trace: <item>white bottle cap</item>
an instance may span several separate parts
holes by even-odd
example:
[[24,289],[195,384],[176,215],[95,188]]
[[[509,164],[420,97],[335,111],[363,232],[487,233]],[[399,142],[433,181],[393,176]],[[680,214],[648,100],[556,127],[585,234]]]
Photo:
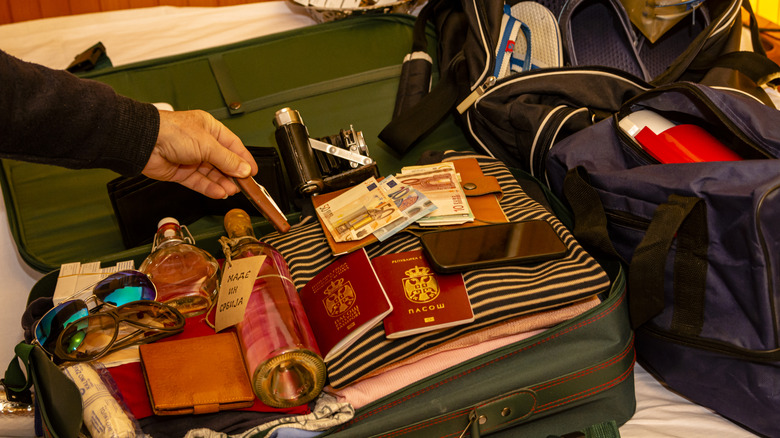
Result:
[[177,219],[176,219],[172,217],[168,217],[161,219],[158,223],[158,229],[164,225],[171,223],[172,223],[178,226],[180,225]]
[[175,229],[169,228],[165,230],[164,235],[166,238],[175,236],[177,233],[177,228],[178,230],[180,225],[178,220],[172,217],[167,217],[162,219],[158,223],[158,230],[164,226],[169,224],[173,224],[177,227]]

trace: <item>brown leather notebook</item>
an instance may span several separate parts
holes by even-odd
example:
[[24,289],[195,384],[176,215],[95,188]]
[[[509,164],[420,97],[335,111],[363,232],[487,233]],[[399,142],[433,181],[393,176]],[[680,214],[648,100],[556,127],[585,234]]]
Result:
[[255,398],[245,366],[237,337],[232,331],[213,335],[154,343],[144,344],[139,347],[142,367],[153,412],[158,415],[203,414],[252,406]]
[[[446,226],[443,228],[452,228],[483,225],[500,222],[509,222],[499,202],[503,194],[496,178],[492,176],[485,176],[475,158],[463,158],[452,161],[461,177],[461,183],[472,211],[475,217],[474,221],[463,224]],[[336,242],[327,228],[323,226],[324,233],[332,252],[336,256],[346,254],[378,241],[373,234],[359,240],[344,242]],[[349,188],[323,194],[312,197],[312,202],[315,208],[329,201],[344,192]]]

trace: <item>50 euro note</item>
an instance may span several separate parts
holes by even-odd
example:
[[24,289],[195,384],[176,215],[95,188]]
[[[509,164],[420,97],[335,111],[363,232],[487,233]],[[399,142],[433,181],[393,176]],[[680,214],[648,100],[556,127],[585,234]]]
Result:
[[371,234],[376,230],[402,217],[403,214],[393,201],[381,189],[376,179],[372,177],[348,190],[330,201],[319,206],[316,210],[321,222],[331,234],[336,242],[342,242],[359,240]]
[[418,190],[430,199],[437,208],[432,212],[417,221],[418,224],[426,226],[457,224],[474,221],[474,217],[459,181],[458,174],[452,170],[445,169],[426,172],[417,172],[410,174],[403,174],[397,175],[401,183],[408,185]]
[[436,205],[431,201],[424,194],[412,187],[402,183],[395,176],[388,176],[381,181],[380,186],[390,199],[392,199],[404,216],[374,231],[373,234],[380,242],[384,241],[390,237],[436,209]]

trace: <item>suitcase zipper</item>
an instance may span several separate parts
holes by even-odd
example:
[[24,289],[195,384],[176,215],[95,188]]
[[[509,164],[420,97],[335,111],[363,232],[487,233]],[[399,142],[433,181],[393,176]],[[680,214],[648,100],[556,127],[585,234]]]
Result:
[[[461,432],[461,438],[468,431],[471,437],[480,437],[482,433],[488,434],[509,428],[546,414],[553,410],[567,405],[578,399],[604,391],[625,380],[632,372],[635,359],[634,342],[632,338],[624,347],[622,351],[611,358],[587,368],[544,382],[528,386],[523,389],[500,395],[492,399],[481,402],[470,408],[468,412],[468,422],[465,429]],[[578,389],[571,395],[562,395],[561,385],[572,385]]]
[[[394,79],[400,76],[402,65],[398,64],[355,73],[351,75],[294,88],[248,100],[242,103],[242,110],[246,113],[277,107],[306,97],[316,96],[356,87],[380,81]],[[227,107],[223,107],[206,111],[219,120],[224,120],[231,116]]]

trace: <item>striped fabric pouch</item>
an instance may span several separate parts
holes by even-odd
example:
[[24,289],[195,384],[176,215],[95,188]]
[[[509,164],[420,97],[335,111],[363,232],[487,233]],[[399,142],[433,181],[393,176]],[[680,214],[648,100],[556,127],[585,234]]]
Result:
[[[501,185],[503,193],[500,203],[508,219],[512,221],[543,219],[551,223],[570,250],[566,257],[555,260],[527,265],[474,270],[463,274],[475,316],[474,323],[392,340],[386,339],[381,324],[360,337],[354,344],[329,360],[327,366],[331,386],[339,388],[359,380],[373,371],[479,329],[525,314],[568,304],[607,290],[610,285],[609,277],[596,262],[577,242],[566,227],[550,212],[524,192],[507,167],[500,161],[489,157],[463,153],[450,152],[445,155],[445,161],[476,157],[484,174],[496,177]],[[274,233],[264,236],[262,240],[273,246],[283,255],[289,266],[296,286],[300,289],[323,268],[334,260],[317,217],[304,217],[285,234]],[[408,233],[399,233],[383,243],[369,245],[366,249],[370,257],[413,250],[421,248],[418,237]]]

